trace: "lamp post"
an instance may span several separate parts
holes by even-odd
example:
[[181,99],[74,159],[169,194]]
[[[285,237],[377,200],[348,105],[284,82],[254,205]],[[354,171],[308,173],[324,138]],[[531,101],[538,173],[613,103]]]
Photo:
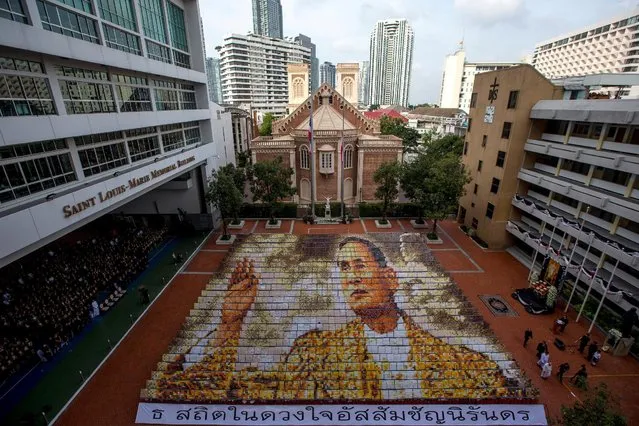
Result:
[[[579,281],[580,276],[583,269],[593,241],[594,241],[594,233],[589,233],[590,240],[587,249],[581,264],[580,264],[575,280],[573,284],[573,288],[570,295],[565,308],[564,313],[568,311],[569,307]],[[576,247],[578,241],[575,244]],[[572,254],[571,257],[572,260]]]
[[[555,222],[553,225],[553,229],[550,238],[549,244],[547,250],[547,255],[549,255],[549,251],[552,247],[552,241],[553,241],[559,218],[555,218]],[[532,274],[533,269],[537,254],[539,250],[539,246],[538,246],[534,256],[532,266],[531,264],[531,269],[529,273],[528,280],[530,281]],[[539,245],[543,244],[543,229],[542,232]],[[544,225],[544,229],[545,231],[545,227]]]
[[[576,238],[576,240],[568,262],[570,264],[574,255],[577,246],[579,241],[579,238],[582,232],[585,222],[585,216],[582,220],[581,226],[580,226],[578,235]],[[587,206],[585,213],[588,214],[590,210],[590,206]]]
[[345,99],[342,99],[342,126],[341,145],[340,149],[341,175],[341,180],[340,184],[341,190],[340,189],[341,197],[341,219],[342,223],[345,223],[345,210],[344,183],[345,179],[344,172],[345,174],[344,161],[344,157],[345,153],[344,146],[344,142],[345,114],[346,104]]
[[311,159],[311,215],[314,220],[315,218],[315,191],[316,191],[315,160],[314,138],[313,129],[313,104],[314,96],[311,96],[310,99],[309,134],[309,139],[311,151],[310,155]]
[[537,255],[539,251],[539,248],[543,241],[542,236],[543,238],[543,233],[545,229],[546,222],[544,222],[540,231],[540,240],[539,242],[536,246],[531,265],[528,277],[528,281],[530,282],[536,260]]
[[[603,303],[606,297],[610,287],[620,261],[619,257],[611,274],[611,276],[605,289],[597,309],[595,314],[592,320],[589,328],[588,331],[590,333],[593,327],[603,305]],[[584,306],[585,304],[585,299],[584,301]]]
[[[582,314],[588,298],[589,296],[595,281],[600,268],[598,267],[597,267],[589,285],[589,286],[583,301],[581,305],[581,307],[575,322],[578,322]],[[616,270],[616,265],[615,267],[615,272]],[[605,259],[604,257],[604,261],[605,263]]]

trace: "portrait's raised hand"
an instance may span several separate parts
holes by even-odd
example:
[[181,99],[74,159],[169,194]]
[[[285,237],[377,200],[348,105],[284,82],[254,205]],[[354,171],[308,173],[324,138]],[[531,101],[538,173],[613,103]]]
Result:
[[241,261],[237,262],[229,281],[229,285],[222,304],[221,322],[218,331],[216,339],[218,343],[222,343],[240,332],[243,321],[255,300],[257,293],[260,280],[260,275],[255,273],[254,262],[246,258]]

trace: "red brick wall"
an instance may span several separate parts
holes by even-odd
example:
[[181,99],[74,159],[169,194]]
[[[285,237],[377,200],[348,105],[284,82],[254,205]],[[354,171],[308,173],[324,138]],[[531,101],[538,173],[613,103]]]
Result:
[[[273,135],[288,134],[308,118],[310,111],[305,102],[289,115],[273,123]],[[373,134],[379,132],[379,121],[368,119],[358,112],[354,106],[348,104],[347,109],[344,114],[346,120],[354,125],[364,134]],[[333,97],[332,107],[341,114],[342,110],[338,107],[341,103],[341,97],[331,89]],[[314,93],[312,98],[313,102],[313,110],[316,111],[320,104],[319,90]]]
[[373,180],[373,176],[375,172],[383,163],[397,161],[397,152],[365,152],[363,162],[363,180],[362,191],[363,201],[376,201],[375,193],[377,185]]
[[[290,160],[290,156],[289,152],[280,151],[276,152],[256,152],[256,162],[271,161],[279,157],[283,158],[282,159],[282,164],[286,167],[291,167]],[[294,197],[289,197],[282,200],[282,201],[287,202],[292,202]]]

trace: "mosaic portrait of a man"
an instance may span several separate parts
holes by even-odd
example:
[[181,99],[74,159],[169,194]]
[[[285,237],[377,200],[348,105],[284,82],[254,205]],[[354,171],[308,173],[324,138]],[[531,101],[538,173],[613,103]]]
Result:
[[317,400],[495,399],[530,396],[531,388],[514,363],[449,277],[443,273],[419,234],[387,234],[378,236],[253,236],[244,241],[229,258],[224,271],[209,284],[180,334],[142,393],[145,400],[205,402],[244,400],[286,401]]

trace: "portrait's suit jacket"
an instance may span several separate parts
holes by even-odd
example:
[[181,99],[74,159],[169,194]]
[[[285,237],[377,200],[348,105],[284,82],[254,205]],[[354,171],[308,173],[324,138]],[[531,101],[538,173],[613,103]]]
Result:
[[[392,367],[376,363],[367,348],[363,321],[357,319],[334,331],[311,331],[297,338],[283,363],[274,367],[273,371],[262,371],[252,368],[236,370],[237,352],[237,341],[229,341],[199,362],[183,371],[170,371],[170,363],[157,372],[142,394],[143,398],[158,400],[213,401],[234,399],[295,400],[347,399],[370,400],[381,399],[382,369]],[[415,371],[423,398],[495,398],[505,396],[516,396],[508,389],[505,378],[498,365],[486,356],[460,345],[449,344],[422,329],[408,316],[403,314],[410,349],[408,363]],[[401,389],[402,383],[401,372],[398,373],[396,385]]]

